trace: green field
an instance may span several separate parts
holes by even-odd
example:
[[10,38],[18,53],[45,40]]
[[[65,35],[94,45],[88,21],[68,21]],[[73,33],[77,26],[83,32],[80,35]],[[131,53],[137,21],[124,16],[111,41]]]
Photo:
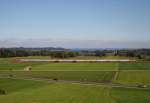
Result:
[[72,81],[87,82],[106,83],[109,83],[113,81],[113,78],[115,74],[115,72],[111,71],[112,72],[108,71],[103,71],[99,72],[95,71],[33,71],[27,72],[29,71],[0,71],[0,76],[3,77],[9,77],[10,75],[14,77],[21,78],[36,78],[47,79],[54,80],[52,79]]
[[106,86],[91,86],[85,85],[87,86],[77,84],[59,83],[52,83],[38,82],[26,80],[20,80],[4,79],[0,79],[0,84],[1,82],[0,88],[2,88],[7,91],[7,94],[5,95],[0,95],[0,101],[3,103],[44,103],[99,103],[101,102],[106,103],[110,103],[108,102],[112,100],[111,99],[109,95],[109,91],[110,87]]
[[13,58],[0,58],[0,70],[22,70],[26,67],[28,66],[32,66],[45,64],[47,64],[42,62],[40,63],[26,62],[18,62]]
[[[136,83],[144,83],[148,84],[150,82],[149,75],[150,73],[146,70],[150,70],[150,63],[144,63],[140,62],[134,63],[59,63],[39,62],[19,62],[13,61],[17,59],[15,58],[1,58],[0,61],[0,70],[7,70],[11,71],[18,70],[24,70],[24,68],[28,66],[32,66],[32,71],[38,71],[36,72],[26,72],[20,73],[16,72],[15,76],[20,76],[19,73],[22,76],[28,75],[27,76],[47,78],[51,79],[56,78],[60,80],[80,81],[91,82],[112,82],[112,81],[116,83],[135,84]],[[119,73],[116,78],[118,80],[112,80],[114,79],[116,75],[116,71],[119,71]],[[39,58],[37,57],[26,57],[29,58]]]
[[116,103],[149,103],[150,101],[149,94],[150,96],[150,90],[144,89],[146,90],[140,89],[131,89],[127,88],[129,89],[125,88],[115,88],[111,89],[110,95],[112,96],[112,97],[114,101],[115,99]]
[[[39,62],[19,62],[16,60],[24,57],[17,57],[18,58],[0,58],[0,77],[7,78],[13,78],[11,79],[0,79],[0,89],[6,90],[6,95],[0,95],[0,102],[5,103],[21,103],[37,103],[149,103],[150,101],[149,97],[150,93],[150,89],[134,88],[126,88],[126,86],[120,87],[114,87],[110,84],[133,85],[137,85],[142,84],[150,85],[150,63],[139,62],[133,63],[113,63],[109,62],[97,63],[61,63]],[[32,71],[24,71],[24,68],[28,66],[32,67]],[[25,57],[26,58],[34,58],[39,59],[37,58],[44,59],[49,57]],[[112,58],[116,59],[117,57],[106,57],[106,59]],[[96,58],[94,57],[89,57],[86,59],[92,58]],[[35,79],[33,80],[24,80],[26,79]],[[81,59],[85,57],[77,57]],[[79,84],[74,84],[76,82]],[[93,85],[89,85],[89,83],[92,84]]]
[[79,71],[82,70],[80,71],[84,70],[86,71],[87,70],[92,70],[90,71],[95,70],[115,70],[116,68],[116,63],[47,63],[49,64],[38,65],[33,67],[33,70],[70,70],[68,71],[72,70],[75,71],[75,70]]
[[140,62],[136,63],[120,63],[119,65],[119,69],[122,70],[150,70],[150,63],[145,63]]
[[150,71],[120,71],[120,72],[116,81],[119,83],[122,83],[125,84],[123,83],[128,84],[150,84]]
[[150,90],[134,89],[114,88],[112,88],[108,86],[97,86],[77,84],[63,83],[56,83],[52,82],[50,83],[46,82],[26,80],[8,79],[0,79],[0,88],[2,88],[8,93],[5,95],[0,95],[0,101],[3,103],[50,103],[149,103],[150,101],[149,94],[150,96]]

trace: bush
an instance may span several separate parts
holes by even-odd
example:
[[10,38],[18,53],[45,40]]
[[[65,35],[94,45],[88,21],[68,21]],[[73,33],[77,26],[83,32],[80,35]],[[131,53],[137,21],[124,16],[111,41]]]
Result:
[[0,89],[0,95],[5,95],[6,93],[6,91],[2,89]]
[[76,63],[78,62],[74,60],[73,62],[72,60],[72,63]]
[[59,61],[57,60],[55,61],[53,62],[55,63],[59,63]]
[[57,81],[58,79],[57,78],[53,78],[53,80]]

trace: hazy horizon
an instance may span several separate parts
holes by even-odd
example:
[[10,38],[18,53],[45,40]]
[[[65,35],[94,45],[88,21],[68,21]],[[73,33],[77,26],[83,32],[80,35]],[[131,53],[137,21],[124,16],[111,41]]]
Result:
[[148,0],[0,0],[0,47],[52,47],[75,48],[150,48],[150,16],[150,5],[149,7],[150,1]]

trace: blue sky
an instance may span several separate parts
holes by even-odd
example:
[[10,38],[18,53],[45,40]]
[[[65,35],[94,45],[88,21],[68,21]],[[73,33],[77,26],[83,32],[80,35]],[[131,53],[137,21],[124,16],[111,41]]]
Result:
[[118,47],[122,48],[127,47],[134,48],[145,47],[149,48],[150,46],[146,44],[150,42],[150,5],[150,0],[0,0],[0,47],[4,47],[23,46],[28,47],[30,46],[34,47],[34,46],[38,47],[50,46],[74,48],[80,47],[83,48],[106,48],[110,47],[111,48]]

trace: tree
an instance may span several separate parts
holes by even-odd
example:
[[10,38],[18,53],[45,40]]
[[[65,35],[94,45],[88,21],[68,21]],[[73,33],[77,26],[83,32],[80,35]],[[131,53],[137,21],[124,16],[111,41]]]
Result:
[[95,52],[95,56],[105,56],[105,52],[103,51],[98,50],[96,51]]

